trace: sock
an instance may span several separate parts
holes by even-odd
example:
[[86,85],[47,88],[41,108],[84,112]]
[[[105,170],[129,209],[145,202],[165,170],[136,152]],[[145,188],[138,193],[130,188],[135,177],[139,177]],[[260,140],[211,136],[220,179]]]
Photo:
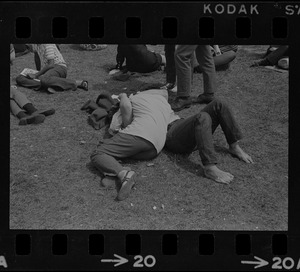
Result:
[[27,103],[27,104],[23,106],[23,108],[27,113],[31,114],[35,112],[36,111],[38,110],[32,105],[34,104],[30,103]]
[[25,111],[20,111],[16,116],[20,119],[26,117],[26,115]]

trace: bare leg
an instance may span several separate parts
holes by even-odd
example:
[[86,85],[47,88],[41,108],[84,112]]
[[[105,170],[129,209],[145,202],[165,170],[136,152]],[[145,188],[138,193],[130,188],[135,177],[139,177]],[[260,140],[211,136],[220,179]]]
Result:
[[238,142],[236,142],[234,143],[229,145],[229,152],[236,156],[237,157],[241,160],[247,163],[253,163],[253,161],[251,157],[246,153],[242,150],[242,149],[238,144]]
[[225,172],[221,170],[214,164],[210,164],[203,166],[204,172],[204,176],[215,181],[219,183],[228,184],[233,180],[234,176],[231,174],[227,172]]

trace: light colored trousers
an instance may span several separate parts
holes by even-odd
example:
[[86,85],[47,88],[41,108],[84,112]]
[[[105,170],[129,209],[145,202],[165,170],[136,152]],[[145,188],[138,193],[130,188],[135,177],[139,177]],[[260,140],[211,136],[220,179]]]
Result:
[[177,79],[177,97],[188,97],[190,96],[192,80],[193,70],[193,56],[195,51],[197,60],[203,72],[203,90],[204,94],[212,94],[216,92],[216,74],[214,61],[213,57],[211,53],[210,45],[177,45],[175,51],[175,63]]
[[12,87],[10,87],[10,108],[12,112],[15,116],[21,111],[24,111],[23,106],[29,103],[31,103],[24,94],[17,89]]

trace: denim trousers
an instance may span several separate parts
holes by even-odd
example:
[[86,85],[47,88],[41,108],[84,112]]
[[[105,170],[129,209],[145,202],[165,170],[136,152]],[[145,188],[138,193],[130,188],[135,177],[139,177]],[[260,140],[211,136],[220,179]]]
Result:
[[16,78],[16,82],[21,86],[35,89],[39,90],[40,89],[47,89],[48,87],[57,88],[64,91],[67,90],[76,90],[77,88],[76,81],[72,79],[68,79],[66,78],[67,74],[67,68],[61,65],[55,65],[55,66],[47,71],[42,75],[39,78],[40,81],[35,81],[37,80],[30,79],[22,75],[20,75]]
[[203,75],[203,94],[213,94],[216,90],[216,75],[214,61],[211,50],[209,45],[177,45],[175,51],[175,63],[177,79],[177,97],[188,97],[190,96],[192,80],[193,70],[193,55],[195,51],[196,57]]
[[128,158],[138,160],[149,160],[155,158],[157,155],[157,151],[153,144],[146,140],[140,137],[127,134],[119,132],[109,139],[105,139],[103,143],[98,146],[96,150],[92,153],[90,157],[93,164],[99,171],[105,175],[115,176],[124,169],[117,159],[121,159]]
[[167,135],[166,143],[165,147],[173,153],[184,154],[193,152],[196,146],[198,151],[203,165],[212,164],[217,164],[217,159],[214,148],[212,136],[219,124],[220,125],[225,135],[228,145],[236,142],[242,138],[242,134],[230,108],[223,102],[218,99],[216,99],[211,102],[199,113],[185,119],[180,119],[173,124],[169,129]]

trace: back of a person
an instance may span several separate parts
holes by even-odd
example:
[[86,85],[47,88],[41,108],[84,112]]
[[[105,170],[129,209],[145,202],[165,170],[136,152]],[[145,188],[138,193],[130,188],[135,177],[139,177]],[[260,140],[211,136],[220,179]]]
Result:
[[131,99],[133,110],[133,122],[120,132],[142,137],[147,140],[154,144],[154,145],[159,153],[164,145],[166,137],[167,128],[170,118],[172,111],[170,106],[166,99],[163,95],[157,94],[153,94],[141,92],[140,94],[134,95]]
[[55,65],[61,65],[66,67],[66,63],[62,55],[55,44],[37,44],[36,49],[37,52],[40,58],[42,66],[48,65],[50,60],[53,60]]
[[138,45],[126,45],[126,65],[129,71],[136,72],[144,73],[151,72],[156,69],[158,68],[157,60],[155,54],[147,49],[147,46],[142,44]]

